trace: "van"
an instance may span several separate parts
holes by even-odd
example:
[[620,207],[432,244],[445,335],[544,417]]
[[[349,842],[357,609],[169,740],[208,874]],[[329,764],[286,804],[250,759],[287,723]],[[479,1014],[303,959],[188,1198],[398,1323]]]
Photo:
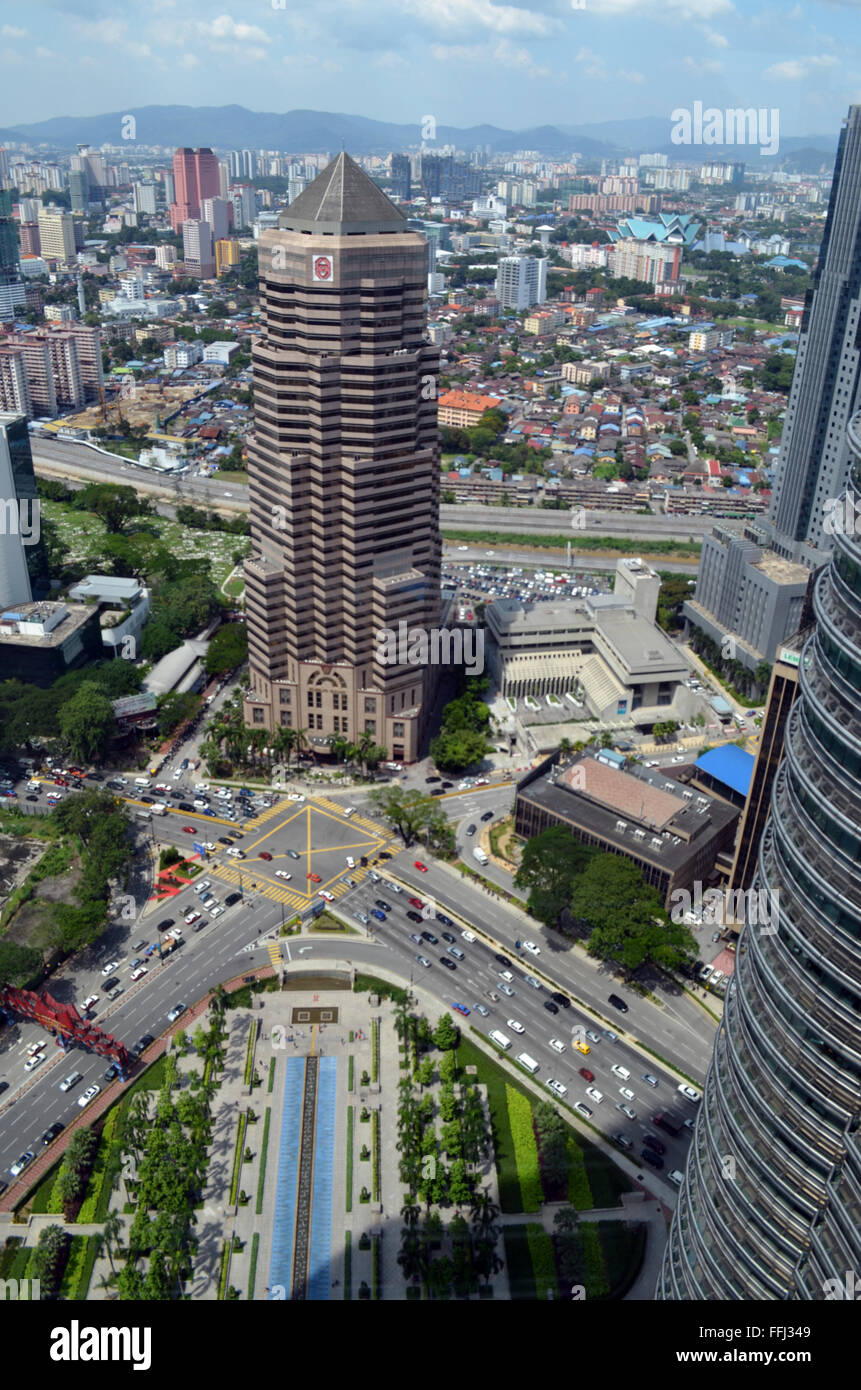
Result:
[[516,1061],[528,1071],[533,1074],[537,1072],[539,1065],[529,1054],[522,1052],[516,1056]]
[[499,1030],[492,1030],[489,1035],[490,1039],[499,1047],[506,1052],[511,1046],[511,1040],[503,1033]]
[[479,847],[475,847],[472,852],[474,859],[485,867],[488,863],[488,857],[485,851]]
[[157,816],[162,816],[166,815],[167,807],[165,803],[154,803],[151,808],[151,814]]
[[136,813],[138,818],[145,821],[151,821],[151,812],[149,808],[139,808]]
[[134,786],[142,788],[148,788],[151,784],[149,779],[145,777],[136,777],[134,780]]

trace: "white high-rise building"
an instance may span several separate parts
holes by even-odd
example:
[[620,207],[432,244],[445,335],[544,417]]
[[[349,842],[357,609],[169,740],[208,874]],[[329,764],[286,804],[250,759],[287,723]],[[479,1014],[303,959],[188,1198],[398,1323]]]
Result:
[[512,256],[499,258],[495,290],[501,309],[524,309],[544,302],[547,296],[546,283],[548,259],[525,256]]

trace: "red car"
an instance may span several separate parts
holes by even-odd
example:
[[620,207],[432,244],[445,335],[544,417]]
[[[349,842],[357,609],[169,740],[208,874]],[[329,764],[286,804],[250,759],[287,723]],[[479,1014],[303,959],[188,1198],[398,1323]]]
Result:
[[315,873],[310,873],[306,876],[315,883],[319,883],[322,881],[320,876]]
[[196,832],[194,827],[186,825],[188,826],[181,827],[184,833],[195,834]]
[[66,788],[70,785],[67,779],[63,777],[56,777],[54,780],[54,785],[64,787]]
[[413,897],[409,897],[408,900],[411,906],[419,910],[423,908],[424,904],[420,899]]
[[584,1067],[579,1068],[579,1073],[587,1082],[592,1083],[595,1081],[595,1076],[590,1070]]
[[425,874],[428,870],[426,865],[420,861],[416,860],[418,861],[414,861],[414,867]]
[[259,858],[265,861],[271,861],[273,857],[271,853],[264,851],[259,853]]

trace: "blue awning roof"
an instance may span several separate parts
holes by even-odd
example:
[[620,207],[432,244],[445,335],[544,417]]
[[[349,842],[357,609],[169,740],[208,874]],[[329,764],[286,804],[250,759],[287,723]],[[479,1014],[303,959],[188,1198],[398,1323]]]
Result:
[[712,749],[696,760],[695,766],[741,795],[746,796],[750,785],[755,760],[754,755],[732,744]]

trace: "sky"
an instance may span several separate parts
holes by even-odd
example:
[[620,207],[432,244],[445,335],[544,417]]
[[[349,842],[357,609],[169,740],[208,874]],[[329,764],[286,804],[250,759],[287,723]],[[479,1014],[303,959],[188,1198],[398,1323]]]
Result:
[[486,122],[514,130],[542,124],[584,124],[641,116],[665,117],[700,100],[706,107],[778,110],[783,135],[836,134],[851,102],[861,100],[861,0],[813,0],[784,4],[761,0],[437,0],[189,0],[29,0],[27,5],[0,7],[0,127],[60,116],[96,115],[150,104],[241,105],[256,111],[282,112],[299,108],[355,114],[382,120],[419,123],[429,114],[441,125],[469,126]]

